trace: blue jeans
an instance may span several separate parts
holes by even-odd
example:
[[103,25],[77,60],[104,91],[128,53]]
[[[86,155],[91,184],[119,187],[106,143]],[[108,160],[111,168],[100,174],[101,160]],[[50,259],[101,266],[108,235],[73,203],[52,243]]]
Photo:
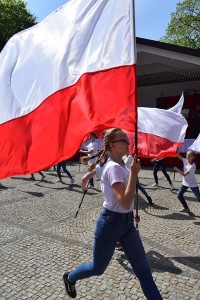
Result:
[[[188,209],[189,208],[184,197],[183,196],[185,192],[186,192],[189,187],[185,186],[186,185],[181,185],[181,186],[178,192],[177,197],[180,201],[185,209]],[[200,200],[200,192],[198,186],[194,187],[190,187],[192,191],[196,197],[199,202]]]
[[63,170],[66,174],[67,174],[70,179],[72,179],[72,177],[71,173],[67,170],[66,165],[66,161],[64,161],[59,163],[58,162],[56,170],[58,175],[59,179],[61,179],[61,166]]
[[82,264],[69,274],[69,280],[72,282],[93,276],[98,276],[103,274],[109,264],[114,253],[117,241],[120,242],[126,256],[130,263],[135,274],[139,280],[144,294],[148,300],[161,300],[162,298],[154,282],[150,268],[147,261],[145,252],[138,232],[134,226],[133,219],[133,212],[129,213],[116,213],[103,208],[98,218],[94,236],[93,257],[93,261]]
[[170,184],[172,184],[172,182],[166,170],[165,165],[163,160],[158,160],[160,161],[155,161],[155,163],[153,169],[153,173],[156,184],[158,184],[158,178],[157,174],[160,168],[161,168],[162,171],[169,183]]
[[147,199],[150,197],[143,186],[141,185],[138,179],[137,180],[137,185],[138,189],[142,192]]

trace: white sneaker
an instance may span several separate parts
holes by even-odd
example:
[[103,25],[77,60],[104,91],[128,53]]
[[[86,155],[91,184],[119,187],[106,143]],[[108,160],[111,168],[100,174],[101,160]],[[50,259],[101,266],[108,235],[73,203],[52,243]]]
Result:
[[62,182],[62,178],[61,180],[60,178],[55,181],[57,182]]
[[170,189],[172,192],[175,188],[172,183],[171,185],[170,183]]
[[184,209],[182,209],[178,212],[184,212],[182,213],[186,212],[184,213],[190,213],[190,210],[188,209],[182,208]]
[[158,187],[160,186],[156,183],[152,184],[152,187]]

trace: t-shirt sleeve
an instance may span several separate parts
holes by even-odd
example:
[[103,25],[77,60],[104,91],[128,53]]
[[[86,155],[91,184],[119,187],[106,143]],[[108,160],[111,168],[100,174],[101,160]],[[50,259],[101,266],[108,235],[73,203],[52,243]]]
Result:
[[97,175],[100,180],[101,178],[102,173],[103,169],[103,166],[102,168],[99,164],[95,166],[95,170]]
[[124,182],[122,171],[120,166],[118,165],[114,165],[110,167],[107,171],[107,178],[111,185],[112,185],[117,182]]

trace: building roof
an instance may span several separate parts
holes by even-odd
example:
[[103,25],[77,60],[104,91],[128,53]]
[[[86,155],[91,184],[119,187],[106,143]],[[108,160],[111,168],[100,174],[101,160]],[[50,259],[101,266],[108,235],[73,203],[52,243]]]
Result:
[[193,49],[189,48],[165,43],[157,41],[150,40],[142,38],[136,38],[137,58],[137,79],[138,87],[166,84],[188,81],[196,81],[200,80],[200,49]]
[[181,53],[193,56],[200,57],[200,49],[194,49],[171,44],[158,41],[151,40],[142,38],[136,37],[136,43],[138,44],[152,47],[162,49],[179,53]]

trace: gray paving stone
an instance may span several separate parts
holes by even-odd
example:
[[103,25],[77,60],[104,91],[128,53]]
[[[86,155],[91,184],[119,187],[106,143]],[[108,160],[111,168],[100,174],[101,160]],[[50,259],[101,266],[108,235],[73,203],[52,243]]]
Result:
[[[44,171],[47,176],[45,181],[40,181],[38,176],[36,181],[29,180],[29,176],[8,178],[0,182],[5,188],[0,190],[0,245],[1,249],[0,264],[0,300],[40,300],[44,299],[53,300],[67,299],[62,280],[62,273],[66,270],[71,270],[81,263],[90,260],[92,256],[93,233],[97,216],[103,203],[100,191],[99,181],[95,181],[95,188],[88,191],[80,210],[77,218],[74,218],[82,196],[80,184],[81,178],[86,171],[86,166],[81,166],[80,172],[77,162],[69,162],[68,167],[70,171],[75,177],[75,184],[70,187],[68,178],[64,177],[65,184],[55,183],[56,175],[53,169]],[[139,212],[141,219],[139,230],[155,280],[162,294],[164,300],[182,300],[191,299],[200,300],[200,233],[199,229],[200,221],[200,204],[195,199],[191,191],[186,192],[186,199],[195,216],[179,213],[181,206],[176,197],[176,193],[181,183],[181,177],[177,173],[174,183],[176,191],[171,192],[167,183],[161,172],[158,172],[160,188],[156,189],[151,186],[153,178],[151,169],[143,169],[140,173],[140,180],[152,198],[156,206],[150,208],[139,190]],[[108,268],[102,276],[86,279],[77,283],[77,299],[92,300],[145,300],[140,285],[122,251],[116,251]],[[197,176],[200,183],[200,171]],[[169,172],[171,179],[173,174]]]

